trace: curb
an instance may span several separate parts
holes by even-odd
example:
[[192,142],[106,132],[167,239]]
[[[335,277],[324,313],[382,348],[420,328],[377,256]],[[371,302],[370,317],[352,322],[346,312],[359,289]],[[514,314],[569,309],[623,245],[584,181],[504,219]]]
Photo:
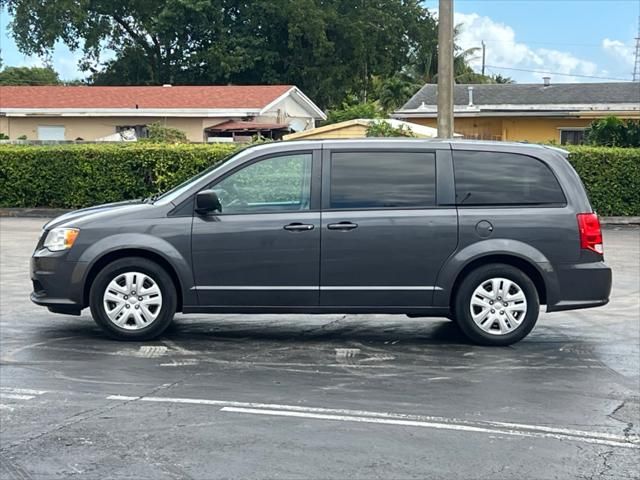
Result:
[[69,212],[73,210],[69,209],[43,208],[0,208],[0,217],[47,218],[54,218]]
[[[54,218],[74,210],[70,209],[42,208],[0,208],[0,217],[46,218]],[[610,226],[640,225],[640,216],[612,216],[608,217],[600,217],[601,225]]]
[[636,216],[614,216],[610,217],[602,217],[600,220],[602,225],[610,225],[614,226],[615,225],[619,226],[624,225],[640,225],[640,217]]

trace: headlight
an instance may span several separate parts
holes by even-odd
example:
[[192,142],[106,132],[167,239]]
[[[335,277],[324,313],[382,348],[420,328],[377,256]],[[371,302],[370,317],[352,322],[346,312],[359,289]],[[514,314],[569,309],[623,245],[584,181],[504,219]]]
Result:
[[43,246],[52,251],[60,251],[70,249],[73,245],[79,233],[79,229],[73,228],[54,228],[48,233]]

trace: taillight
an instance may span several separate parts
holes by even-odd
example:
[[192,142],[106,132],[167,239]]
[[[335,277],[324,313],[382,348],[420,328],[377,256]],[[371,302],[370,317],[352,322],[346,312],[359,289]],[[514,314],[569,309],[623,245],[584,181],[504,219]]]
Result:
[[600,224],[598,217],[595,213],[579,213],[577,216],[578,224],[580,235],[580,244],[582,249],[589,249],[599,254],[603,254],[603,249],[602,234]]

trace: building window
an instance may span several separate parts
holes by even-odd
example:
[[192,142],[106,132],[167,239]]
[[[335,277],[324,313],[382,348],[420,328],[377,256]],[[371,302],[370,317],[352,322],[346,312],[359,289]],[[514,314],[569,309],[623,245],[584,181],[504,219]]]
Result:
[[65,129],[64,125],[38,125],[37,130],[37,139],[44,141],[65,141]]
[[584,143],[585,129],[560,129],[560,143],[563,145],[579,145]]
[[116,133],[120,133],[133,130],[135,132],[136,138],[148,138],[148,129],[146,125],[128,125],[126,126],[116,126]]

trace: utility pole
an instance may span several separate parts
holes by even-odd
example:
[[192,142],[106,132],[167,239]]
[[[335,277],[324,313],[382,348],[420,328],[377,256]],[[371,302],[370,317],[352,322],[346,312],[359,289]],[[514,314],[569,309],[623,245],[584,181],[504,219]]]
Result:
[[453,60],[453,0],[439,0],[438,41],[438,104],[437,121],[438,137],[448,139],[453,137],[454,124],[453,113],[453,87],[454,83]]
[[638,29],[638,33],[636,39],[635,54],[634,65],[633,78],[633,82],[640,82],[640,16],[639,14]]
[[483,39],[482,42],[482,76],[486,75],[485,74],[485,70],[486,50],[486,44]]

